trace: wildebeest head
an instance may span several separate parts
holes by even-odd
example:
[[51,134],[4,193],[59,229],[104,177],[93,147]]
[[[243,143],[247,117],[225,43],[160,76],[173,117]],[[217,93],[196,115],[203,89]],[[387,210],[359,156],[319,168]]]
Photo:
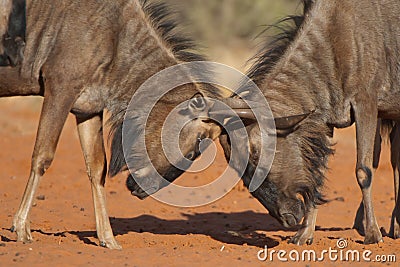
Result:
[[[147,118],[141,115],[138,108],[139,115],[131,118],[126,117],[124,129],[121,125],[115,129],[112,147],[111,169],[109,174],[114,175],[125,168],[130,170],[130,174],[127,180],[127,186],[133,195],[143,199],[165,187],[189,169],[194,160],[198,158],[209,142],[201,142],[207,139],[214,140],[220,136],[222,129],[222,125],[210,118],[214,108],[216,99],[208,98],[201,93],[197,93],[191,98],[185,99],[187,92],[193,92],[189,85],[184,85],[162,98],[154,107]],[[235,101],[220,98],[220,100],[235,109]],[[138,139],[142,133],[144,137],[145,145]]]
[[142,199],[158,191],[172,182],[182,174],[200,154],[200,143],[205,139],[214,139],[218,137],[221,131],[219,126],[208,118],[207,115],[210,103],[201,95],[197,95],[191,99],[176,110],[175,114],[171,115],[170,124],[163,127],[168,115],[172,112],[175,107],[167,102],[163,107],[160,112],[153,111],[149,118],[145,136],[146,138],[146,148],[151,164],[147,164],[143,162],[144,153],[139,153],[141,148],[133,147],[132,151],[138,155],[133,164],[138,167],[135,171],[131,172],[131,176],[128,178],[127,185],[132,194]]
[[[313,113],[283,118],[275,119],[277,136],[276,143],[276,153],[270,170],[265,180],[252,194],[256,198],[269,210],[270,214],[286,227],[292,227],[299,224],[310,207],[320,204],[324,202],[321,191],[324,180],[324,170],[325,172],[328,156],[333,152],[330,148],[329,136],[331,132],[329,128],[313,119]],[[264,178],[263,162],[259,162],[262,147],[261,142],[260,128],[256,123],[247,127],[249,138],[249,146],[250,158],[243,179],[244,183],[248,187],[253,176],[260,175]],[[229,150],[229,145],[226,139],[222,139],[221,142],[225,150]],[[255,171],[259,164],[262,170]]]

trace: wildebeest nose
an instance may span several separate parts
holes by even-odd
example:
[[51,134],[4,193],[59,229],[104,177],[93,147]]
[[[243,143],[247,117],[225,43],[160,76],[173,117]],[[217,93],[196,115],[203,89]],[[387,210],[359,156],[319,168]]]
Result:
[[131,193],[133,195],[137,197],[142,200],[148,197],[150,195],[144,190],[136,183],[135,179],[131,176],[130,175],[127,179],[126,184],[127,187]]
[[141,200],[143,200],[147,198],[148,196],[149,198],[149,194],[148,194],[143,190],[139,189],[141,190],[132,191],[131,194],[136,197],[140,199]]

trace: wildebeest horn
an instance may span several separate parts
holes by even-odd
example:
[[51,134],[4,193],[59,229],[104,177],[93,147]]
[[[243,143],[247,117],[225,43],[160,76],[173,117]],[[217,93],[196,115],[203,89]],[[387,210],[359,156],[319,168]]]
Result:
[[297,125],[307,118],[311,113],[307,113],[307,114],[296,115],[292,116],[279,118],[275,118],[275,125],[277,130],[288,130],[292,129]]
[[227,105],[231,108],[235,110],[238,109],[250,109],[250,108],[246,102],[244,100],[235,98],[227,98],[220,100],[220,101]]
[[[220,100],[220,101],[230,107],[240,118],[247,119],[256,120],[256,118],[249,105],[250,103],[252,106],[256,104],[255,103],[245,102],[245,101],[241,99],[231,98],[227,98]],[[210,111],[210,115],[217,116],[229,116],[229,110],[225,109],[223,109],[217,110]]]

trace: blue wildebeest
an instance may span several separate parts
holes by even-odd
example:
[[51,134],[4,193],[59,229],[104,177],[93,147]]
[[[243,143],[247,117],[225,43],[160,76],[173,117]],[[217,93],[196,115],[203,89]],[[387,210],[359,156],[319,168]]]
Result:
[[[193,51],[193,45],[191,41],[177,34],[174,23],[164,5],[135,0],[72,1],[36,0],[27,2],[27,12],[26,44],[23,61],[20,68],[0,67],[0,97],[34,95],[44,96],[44,100],[32,158],[31,173],[20,207],[14,218],[12,228],[17,234],[18,241],[28,242],[32,240],[29,219],[29,214],[34,196],[40,179],[51,165],[59,138],[68,114],[71,112],[75,115],[88,175],[90,179],[95,210],[97,234],[101,245],[113,249],[120,248],[113,235],[106,209],[104,186],[107,168],[103,138],[103,111],[108,110],[111,115],[110,122],[113,130],[112,151],[109,170],[111,177],[125,169],[126,163],[123,155],[122,142],[122,125],[125,112],[132,97],[141,84],[154,74],[166,68],[182,62],[203,60],[204,59]],[[164,96],[156,105],[150,115],[147,125],[137,125],[142,128],[146,127],[146,142],[149,158],[159,173],[171,181],[183,173],[170,164],[161,149],[161,126],[170,111],[185,100],[191,100],[184,113],[191,116],[204,111],[211,104],[205,100],[204,96],[217,96],[218,92],[215,88],[192,83],[177,88]],[[183,153],[192,159],[197,157],[199,138],[217,138],[221,131],[220,126],[209,120],[196,119],[186,124],[181,133],[180,146]],[[146,167],[138,158],[135,166],[137,170],[131,170],[137,179],[146,179],[154,174],[144,171]],[[235,103],[228,99],[227,103]],[[144,192],[137,192],[138,196]]]
[[[374,214],[371,191],[374,172],[373,165],[375,135],[378,118],[396,120],[400,118],[400,8],[400,2],[396,0],[363,0],[359,1],[343,0],[304,0],[304,15],[290,17],[283,22],[291,22],[295,25],[285,30],[273,42],[258,55],[256,63],[248,74],[260,88],[267,99],[275,116],[280,117],[287,117],[287,121],[277,125],[277,150],[272,167],[264,183],[252,194],[285,226],[289,227],[297,225],[303,220],[302,227],[290,241],[297,244],[311,243],[313,239],[318,205],[325,202],[322,191],[325,179],[325,173],[328,157],[333,153],[330,142],[334,128],[345,128],[355,123],[357,128],[357,156],[356,177],[363,194],[363,206],[365,217],[365,244],[382,242],[382,236]],[[260,132],[257,124],[247,128],[250,135],[250,162],[243,178],[244,183],[248,186],[257,166],[260,150]],[[396,208],[393,214],[392,233],[395,238],[399,238],[398,227],[399,218],[398,197],[398,163],[396,164]],[[393,132],[392,156],[398,157],[399,145]],[[229,141],[226,137],[221,139],[225,150],[229,151]],[[241,97],[246,98],[245,86]]]

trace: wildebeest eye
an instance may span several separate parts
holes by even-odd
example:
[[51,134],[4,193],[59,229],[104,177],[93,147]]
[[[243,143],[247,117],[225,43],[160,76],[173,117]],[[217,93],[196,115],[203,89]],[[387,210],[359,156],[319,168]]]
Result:
[[210,123],[215,123],[215,121],[211,119],[203,119],[202,122],[205,123],[209,124]]
[[186,158],[189,160],[194,160],[195,158],[195,153],[196,152],[192,151],[190,153],[186,155]]
[[197,96],[193,98],[189,101],[189,110],[193,113],[197,113],[205,110],[207,105],[205,99],[201,96]]

